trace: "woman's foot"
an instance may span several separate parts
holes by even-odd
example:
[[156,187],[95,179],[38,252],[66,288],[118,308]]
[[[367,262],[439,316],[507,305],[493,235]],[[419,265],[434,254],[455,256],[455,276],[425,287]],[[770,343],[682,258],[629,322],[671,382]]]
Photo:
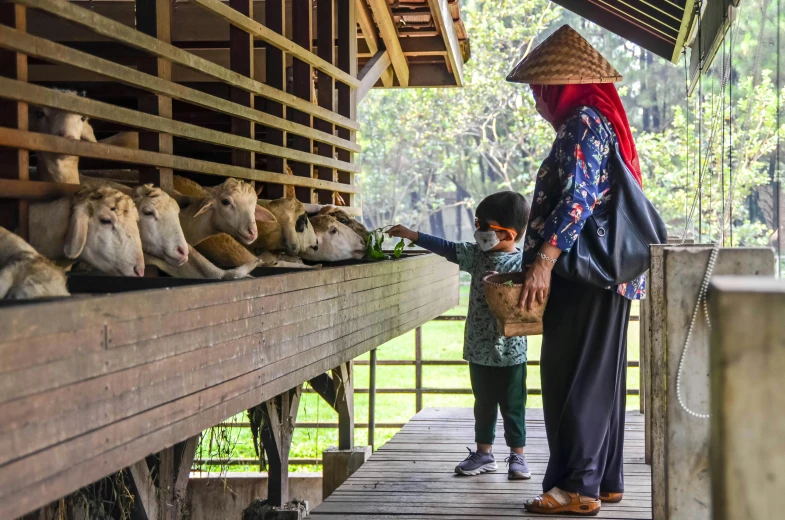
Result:
[[468,476],[472,476],[487,472],[493,472],[499,469],[491,452],[475,452],[467,448],[469,452],[469,456],[455,468],[455,472],[460,475]]
[[526,502],[525,507],[529,512],[548,515],[564,515],[595,516],[600,512],[601,506],[600,500],[565,491],[558,488],[554,488],[546,493]]
[[617,503],[621,502],[624,493],[618,492],[619,493],[611,492],[600,492],[599,498],[601,502],[608,503]]
[[511,452],[509,456],[505,461],[508,465],[508,480],[527,480],[531,478],[531,474],[524,455],[513,452]]

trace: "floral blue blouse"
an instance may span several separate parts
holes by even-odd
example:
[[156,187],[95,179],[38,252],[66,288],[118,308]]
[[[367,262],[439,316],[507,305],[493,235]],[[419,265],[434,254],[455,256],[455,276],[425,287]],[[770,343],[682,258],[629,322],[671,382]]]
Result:
[[[613,136],[609,135],[597,112],[589,107],[584,107],[559,128],[551,151],[538,172],[528,226],[525,236],[523,264],[527,267],[534,262],[537,253],[545,240],[567,253],[578,238],[587,218],[592,215],[593,210],[609,202],[612,196],[613,176],[608,164]],[[645,274],[638,279],[609,288],[632,300],[643,299],[645,295]]]

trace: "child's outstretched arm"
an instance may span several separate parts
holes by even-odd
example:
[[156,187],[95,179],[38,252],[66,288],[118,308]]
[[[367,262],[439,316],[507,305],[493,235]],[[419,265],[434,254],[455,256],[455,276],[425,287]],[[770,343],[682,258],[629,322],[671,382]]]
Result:
[[391,237],[397,237],[407,239],[421,247],[439,255],[451,262],[458,264],[456,248],[456,244],[441,238],[418,232],[411,230],[404,226],[400,225],[396,225],[386,232]]

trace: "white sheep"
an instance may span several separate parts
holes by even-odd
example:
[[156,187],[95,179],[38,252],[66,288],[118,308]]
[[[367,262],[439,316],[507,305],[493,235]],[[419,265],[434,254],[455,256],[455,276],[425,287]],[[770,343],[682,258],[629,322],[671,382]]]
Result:
[[354,230],[334,217],[329,215],[319,215],[310,219],[318,241],[318,248],[302,254],[302,258],[311,261],[333,262],[354,259],[363,259],[365,252],[365,242]]
[[64,272],[40,254],[20,237],[0,226],[0,299],[26,299],[61,296],[70,296],[66,286],[66,278]]
[[55,261],[65,261],[72,264],[78,259],[105,273],[126,276],[144,276],[144,259],[138,224],[139,217],[136,207],[130,197],[110,187],[83,187],[74,196],[43,203],[30,204],[30,244],[43,255]]

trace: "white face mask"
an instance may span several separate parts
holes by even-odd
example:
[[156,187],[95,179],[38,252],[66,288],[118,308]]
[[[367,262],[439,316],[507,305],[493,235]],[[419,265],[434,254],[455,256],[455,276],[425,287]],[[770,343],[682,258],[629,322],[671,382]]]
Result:
[[476,230],[474,234],[476,242],[482,251],[485,252],[489,251],[499,244],[500,241],[497,236],[496,231],[492,230],[484,231]]

